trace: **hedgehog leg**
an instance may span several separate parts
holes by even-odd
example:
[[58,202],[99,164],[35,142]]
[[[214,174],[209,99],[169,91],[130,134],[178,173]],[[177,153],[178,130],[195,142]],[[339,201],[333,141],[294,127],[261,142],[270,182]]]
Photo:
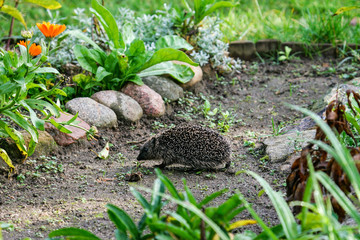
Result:
[[226,162],[225,169],[228,169],[230,167],[231,163],[231,161],[227,161],[229,162]]
[[165,161],[161,162],[163,163],[153,166],[156,168],[164,169],[167,165]]

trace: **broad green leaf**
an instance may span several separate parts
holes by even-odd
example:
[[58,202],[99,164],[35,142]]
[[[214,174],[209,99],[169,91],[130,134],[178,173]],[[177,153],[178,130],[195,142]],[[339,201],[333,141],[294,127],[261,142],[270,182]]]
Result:
[[104,65],[104,62],[107,56],[105,52],[101,50],[95,49],[91,49],[89,50],[90,56],[94,61],[95,61],[102,66]]
[[152,209],[152,211],[156,212],[160,211],[160,210],[162,206],[161,195],[160,197],[159,193],[164,193],[165,191],[165,187],[161,180],[157,178],[154,183],[153,187],[151,203]]
[[162,221],[158,221],[154,223],[152,223],[150,224],[152,228],[156,228],[157,230],[161,232],[164,231],[168,231],[180,237],[176,239],[185,239],[189,240],[194,239],[199,239],[199,237],[195,237],[189,234],[190,233],[194,233],[194,231],[192,232],[185,231],[181,226],[177,226],[173,224],[161,222]]
[[38,142],[35,142],[33,138],[30,138],[29,144],[28,147],[28,156],[30,156],[34,153],[37,143]]
[[96,72],[96,77],[95,75],[96,81],[100,82],[105,78],[112,75],[112,73],[111,72],[107,72],[102,66],[99,66]]
[[155,44],[157,50],[162,48],[166,48],[181,49],[189,50],[193,49],[193,46],[189,44],[186,40],[181,37],[174,35],[167,35],[169,36],[164,36],[158,39]]
[[69,35],[73,36],[84,41],[89,44],[97,50],[102,51],[102,49],[92,40],[79,30],[69,30],[65,32],[67,33],[63,36]]
[[106,206],[108,210],[108,215],[112,222],[116,225],[118,229],[125,233],[126,233],[127,230],[135,240],[140,238],[140,234],[136,226],[128,214],[123,210],[111,204],[107,204]]
[[101,240],[100,238],[93,234],[87,231],[82,229],[75,228],[69,227],[71,228],[64,228],[53,231],[49,233],[49,237],[51,238],[60,237],[65,237],[70,240],[72,239],[75,240]]
[[131,42],[129,49],[126,52],[127,57],[134,56],[140,55],[145,53],[145,45],[143,41],[139,39],[135,39],[135,40]]
[[35,69],[37,70],[32,71],[32,73],[52,73],[59,74],[58,70],[54,68],[50,67],[43,67],[39,68]]
[[51,10],[52,10],[56,9],[61,8],[61,4],[58,2],[54,0],[24,0],[24,2],[27,2],[35,4]]
[[137,74],[138,76],[143,77],[149,76],[160,75],[168,74],[175,79],[181,83],[185,83],[189,81],[194,77],[194,73],[190,67],[185,65],[176,64],[171,62],[162,62],[146,69]]
[[97,69],[97,65],[95,61],[91,58],[91,54],[89,50],[84,46],[80,45],[76,45],[73,50],[74,50],[74,54],[82,68],[95,74]]
[[145,70],[146,69],[150,67],[163,62],[175,60],[188,63],[189,64],[194,66],[198,66],[198,64],[194,62],[183,52],[175,49],[169,48],[163,48],[158,50],[157,50],[147,62],[143,65],[139,71]]
[[25,27],[27,30],[27,26],[22,14],[21,13],[19,10],[11,6],[7,5],[3,5],[0,9],[0,13],[1,12],[5,13],[13,17],[22,23]]
[[189,188],[186,184],[186,179],[183,179],[183,183],[185,192],[187,194],[184,194],[185,200],[188,201],[194,205],[197,206],[197,202],[196,199]]
[[173,197],[179,200],[183,200],[184,198],[180,195],[175,187],[171,181],[164,175],[161,172],[157,167],[155,170],[157,176],[162,182],[166,187],[170,193]]
[[18,85],[18,84],[8,81],[10,82],[7,82],[1,85],[0,92],[0,96],[6,94],[12,93],[17,89]]
[[92,0],[92,7],[91,11],[98,19],[102,25],[107,35],[114,45],[115,49],[125,48],[125,45],[120,33],[116,22],[110,11],[109,11],[104,7],[97,2],[97,0]]
[[0,148],[0,158],[9,166],[10,170],[11,173],[15,168],[13,165],[11,160],[7,153],[4,149]]
[[120,69],[118,69],[118,57],[117,59],[118,53],[116,51],[112,51],[111,54],[109,54],[105,60],[104,65],[103,67],[107,70],[106,71],[110,72],[114,74],[115,77],[116,75],[116,73],[119,72]]
[[[132,82],[140,86],[144,84],[141,78],[137,75],[135,75],[135,76],[128,79],[127,80],[127,81]],[[122,87],[125,82],[123,81],[120,87]]]

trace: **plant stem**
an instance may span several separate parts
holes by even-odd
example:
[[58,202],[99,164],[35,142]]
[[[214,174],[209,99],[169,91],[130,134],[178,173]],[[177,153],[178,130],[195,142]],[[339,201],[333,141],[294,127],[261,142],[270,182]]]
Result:
[[[5,49],[8,51],[10,48],[10,43],[11,39],[10,39],[12,35],[13,28],[14,22],[14,17],[12,17],[11,20],[10,28],[9,32],[8,39]],[[15,0],[15,8],[17,8],[19,1],[17,0]]]

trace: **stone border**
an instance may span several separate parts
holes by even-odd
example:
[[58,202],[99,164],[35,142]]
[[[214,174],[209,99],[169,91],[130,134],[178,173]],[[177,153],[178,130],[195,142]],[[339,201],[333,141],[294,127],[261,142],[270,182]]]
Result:
[[[284,50],[286,46],[292,48],[292,54],[296,52],[298,56],[308,56],[312,54],[320,54],[326,57],[339,57],[340,53],[339,53],[338,49],[343,47],[342,43],[335,46],[329,43],[325,43],[309,44],[298,42],[282,42],[276,39],[264,39],[256,42],[256,43],[247,40],[230,42],[229,47],[229,52],[231,57],[235,58],[239,58],[245,60],[251,60],[255,59],[257,55],[263,56],[267,56],[275,53],[279,51]],[[360,49],[360,44],[351,43],[346,45],[346,49]]]

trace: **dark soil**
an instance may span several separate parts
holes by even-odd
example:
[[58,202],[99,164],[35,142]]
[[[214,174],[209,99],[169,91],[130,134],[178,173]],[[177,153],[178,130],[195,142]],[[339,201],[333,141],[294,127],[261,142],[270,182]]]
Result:
[[[69,226],[79,227],[89,230],[103,239],[114,239],[114,226],[107,216],[105,207],[107,203],[115,204],[129,213],[134,219],[139,220],[143,212],[141,207],[129,190],[130,186],[151,188],[156,177],[153,166],[160,162],[148,161],[139,164],[135,162],[139,148],[151,136],[177,124],[188,121],[225,130],[229,127],[229,131],[223,134],[232,141],[233,159],[230,168],[226,171],[193,171],[183,166],[171,166],[163,170],[164,174],[170,178],[179,190],[183,189],[182,178],[186,179],[188,185],[198,200],[216,191],[227,188],[228,192],[216,200],[213,204],[221,203],[238,190],[243,194],[263,220],[271,226],[278,224],[276,214],[266,194],[259,195],[261,188],[253,178],[245,174],[235,175],[234,173],[241,170],[250,170],[259,174],[270,183],[275,190],[284,192],[284,182],[289,171],[280,171],[281,164],[264,160],[264,149],[261,143],[264,137],[273,135],[272,118],[277,126],[289,125],[304,116],[283,105],[284,102],[298,105],[318,111],[323,107],[322,98],[331,88],[344,81],[340,76],[345,70],[347,74],[358,75],[350,65],[343,69],[332,70],[336,65],[336,59],[318,59],[316,60],[294,60],[289,63],[277,64],[270,61],[265,63],[257,62],[247,63],[242,73],[219,78],[206,68],[204,81],[191,92],[187,93],[185,98],[173,103],[167,103],[167,115],[157,119],[144,118],[137,124],[120,123],[118,128],[100,130],[98,141],[80,143],[69,147],[61,148],[52,156],[31,158],[18,169],[18,173],[10,179],[0,176],[0,221],[14,224],[15,230],[3,232],[4,239],[21,239],[27,237],[34,239],[44,239],[51,230]],[[94,151],[100,152],[107,142],[111,142],[110,157],[105,160],[96,158]],[[132,171],[140,171],[143,175],[142,181],[134,182],[127,182],[124,176]],[[204,117],[204,98],[211,102],[211,110],[218,109],[216,116]],[[251,219],[250,214],[244,211],[236,218],[241,219]],[[258,232],[262,230],[255,225],[245,228]],[[222,116],[228,114],[227,120]]]

